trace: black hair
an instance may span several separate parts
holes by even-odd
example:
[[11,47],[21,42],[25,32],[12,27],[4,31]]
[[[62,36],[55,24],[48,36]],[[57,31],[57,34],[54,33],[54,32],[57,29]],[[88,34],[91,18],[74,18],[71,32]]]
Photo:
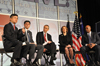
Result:
[[11,14],[10,17],[11,18],[14,16],[19,16],[16,14]]
[[24,25],[27,21],[28,22],[31,24],[32,23],[28,20],[24,21]]

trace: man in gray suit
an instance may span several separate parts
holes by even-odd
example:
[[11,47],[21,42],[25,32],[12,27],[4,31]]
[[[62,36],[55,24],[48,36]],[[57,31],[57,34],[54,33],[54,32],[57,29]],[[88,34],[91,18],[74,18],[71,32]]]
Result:
[[95,51],[95,57],[96,65],[99,66],[100,66],[100,65],[99,61],[98,63],[100,54],[99,51],[100,53],[100,48],[99,43],[100,45],[100,39],[97,33],[91,31],[91,26],[90,25],[86,25],[85,29],[87,33],[82,36],[82,43],[83,47],[80,48],[80,50],[84,59],[86,62],[85,66],[86,65],[88,65],[88,61],[86,56],[86,52],[88,52],[92,50]]
[[[27,61],[26,66],[35,66],[39,64],[37,63],[39,58],[40,60],[42,57],[42,55],[44,47],[42,45],[38,45],[34,43],[32,36],[32,33],[29,29],[31,22],[28,20],[27,19],[24,23],[24,27],[25,28],[19,29],[18,33],[19,35],[22,34],[22,30],[25,30],[24,36],[18,39],[21,41],[26,43],[24,44],[28,44],[26,45],[29,46],[29,59],[26,58]],[[32,61],[31,61],[34,57],[35,50],[38,50],[36,58],[33,63]]]

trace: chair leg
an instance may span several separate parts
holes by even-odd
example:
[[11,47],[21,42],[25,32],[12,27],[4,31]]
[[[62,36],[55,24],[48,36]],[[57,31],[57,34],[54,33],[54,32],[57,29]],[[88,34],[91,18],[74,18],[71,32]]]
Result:
[[49,66],[49,56],[47,56],[47,66]]
[[3,66],[3,53],[1,53],[1,66]]
[[41,64],[41,59],[38,60],[39,64],[40,66]]
[[66,62],[66,64],[65,65],[69,63],[68,57],[67,57],[65,53],[64,55]]
[[92,57],[89,55],[90,61],[92,61],[94,66],[96,66],[96,65],[93,59],[92,60],[93,54]]
[[63,66],[62,61],[62,54],[60,54],[60,66]]
[[45,58],[45,54],[43,54],[43,56],[45,60],[45,64],[47,64],[47,60],[48,61],[46,57]]

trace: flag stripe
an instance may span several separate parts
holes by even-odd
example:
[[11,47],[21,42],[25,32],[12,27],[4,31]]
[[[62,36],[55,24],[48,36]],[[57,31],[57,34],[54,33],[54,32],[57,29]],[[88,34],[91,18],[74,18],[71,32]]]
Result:
[[[80,49],[82,46],[81,42],[82,40],[80,26],[78,19],[77,21],[77,16],[75,16],[75,19],[72,32],[72,35],[73,47],[75,50],[76,51],[80,51]],[[81,54],[76,54],[75,57],[76,62],[77,66],[84,66],[85,64],[85,63]]]

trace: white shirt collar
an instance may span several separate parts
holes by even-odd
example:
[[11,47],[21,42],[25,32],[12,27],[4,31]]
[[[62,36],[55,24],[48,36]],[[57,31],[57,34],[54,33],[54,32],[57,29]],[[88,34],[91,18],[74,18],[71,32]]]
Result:
[[25,28],[25,31],[29,30]]
[[25,28],[25,29],[26,35],[28,30],[28,29]]
[[[10,23],[12,24],[13,27],[14,25],[11,21]],[[15,25],[15,26],[16,26],[17,25]]]
[[89,33],[86,34],[91,36],[91,30]]
[[[43,36],[45,34],[44,30],[43,32]],[[46,34],[47,36],[47,33]]]

